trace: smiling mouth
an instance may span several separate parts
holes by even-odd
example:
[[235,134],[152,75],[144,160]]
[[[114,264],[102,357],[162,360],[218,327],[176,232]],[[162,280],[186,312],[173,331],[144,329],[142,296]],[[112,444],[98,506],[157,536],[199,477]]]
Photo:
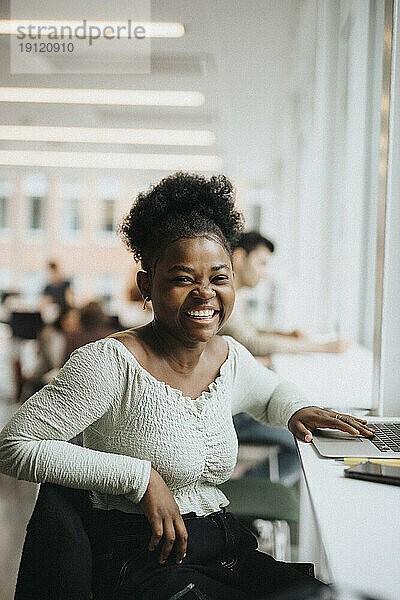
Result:
[[197,321],[205,322],[209,322],[213,320],[214,318],[220,314],[220,310],[208,309],[206,310],[196,310],[185,312],[184,314],[191,319]]

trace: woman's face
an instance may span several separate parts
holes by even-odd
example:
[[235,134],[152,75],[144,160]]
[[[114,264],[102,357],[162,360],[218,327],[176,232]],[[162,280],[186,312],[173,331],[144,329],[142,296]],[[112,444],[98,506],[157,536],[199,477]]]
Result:
[[157,262],[152,280],[151,295],[155,319],[174,336],[184,342],[206,342],[215,335],[232,312],[235,298],[231,260],[227,252],[217,241],[202,237],[179,240],[168,246],[162,259]]

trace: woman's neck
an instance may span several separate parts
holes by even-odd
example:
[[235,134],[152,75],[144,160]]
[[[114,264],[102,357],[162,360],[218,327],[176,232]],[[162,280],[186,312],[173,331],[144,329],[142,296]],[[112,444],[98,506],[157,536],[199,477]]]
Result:
[[160,322],[153,320],[148,327],[148,337],[145,341],[150,345],[151,349],[164,359],[175,372],[179,373],[189,373],[197,366],[206,347],[207,342],[196,342],[184,341],[171,334]]

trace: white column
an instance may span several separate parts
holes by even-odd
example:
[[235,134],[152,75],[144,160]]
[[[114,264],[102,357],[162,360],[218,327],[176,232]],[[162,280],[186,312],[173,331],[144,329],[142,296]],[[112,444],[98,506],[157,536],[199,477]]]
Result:
[[380,415],[400,415],[400,266],[400,97],[400,34],[399,1],[394,0],[394,7],[391,78],[388,167],[386,195],[386,222],[382,311],[381,315],[382,323],[380,386]]

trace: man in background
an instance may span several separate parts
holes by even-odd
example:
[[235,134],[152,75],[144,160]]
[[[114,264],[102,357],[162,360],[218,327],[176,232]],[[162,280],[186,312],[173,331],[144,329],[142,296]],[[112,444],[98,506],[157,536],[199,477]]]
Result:
[[339,339],[323,343],[314,342],[302,333],[297,331],[286,333],[273,330],[265,330],[257,328],[247,310],[246,300],[241,293],[242,288],[253,288],[265,277],[269,261],[275,247],[272,242],[257,232],[248,232],[241,235],[237,245],[233,252],[234,282],[236,297],[234,309],[228,321],[221,330],[222,334],[232,336],[245,346],[252,354],[264,362],[267,362],[269,355],[273,353],[327,352],[332,353],[343,352],[348,346],[347,342]]
[[54,261],[48,262],[49,276],[49,282],[43,290],[41,306],[42,308],[50,303],[58,305],[60,313],[61,312],[70,307],[74,306],[74,298],[72,288],[69,280],[63,277],[58,264]]
[[[242,234],[233,252],[234,282],[236,297],[234,309],[229,319],[220,332],[224,335],[230,335],[242,344],[259,360],[267,367],[271,366],[270,354],[275,353],[332,352],[343,352],[348,344],[343,340],[336,340],[325,343],[316,343],[297,330],[289,333],[259,329],[254,323],[248,311],[246,298],[240,292],[245,288],[253,288],[265,277],[269,261],[274,251],[274,244],[257,232],[248,232]],[[300,465],[293,437],[287,429],[265,426],[244,413],[235,416],[234,421],[240,443],[250,442],[264,444],[276,444],[280,446],[279,461],[279,471],[280,481],[285,485],[293,485],[298,480],[300,473]],[[244,477],[269,477],[269,460],[244,472]]]

